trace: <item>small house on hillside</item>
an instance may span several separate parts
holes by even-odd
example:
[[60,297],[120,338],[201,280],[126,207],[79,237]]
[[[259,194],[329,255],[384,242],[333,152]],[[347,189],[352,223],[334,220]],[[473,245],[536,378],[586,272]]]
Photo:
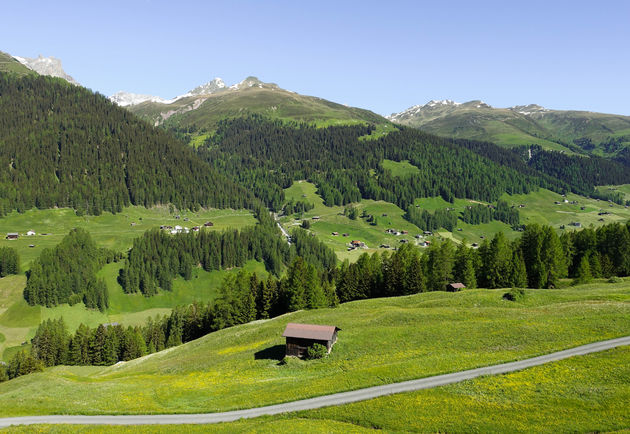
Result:
[[205,222],[204,225],[204,227],[210,227],[214,226],[213,222],[207,221],[209,222]]
[[17,233],[7,233],[6,239],[9,240],[17,240],[19,238],[19,234]]
[[286,356],[304,357],[308,349],[316,343],[320,344],[326,347],[329,354],[337,338],[337,333],[340,329],[335,326],[305,324],[293,323],[288,323],[282,336],[286,338]]
[[451,283],[447,285],[446,286],[446,290],[450,292],[456,292],[462,290],[466,288],[464,284],[459,282],[457,283]]
[[32,236],[36,235],[36,232],[32,230],[28,230],[30,231],[27,231],[26,235],[28,236]]

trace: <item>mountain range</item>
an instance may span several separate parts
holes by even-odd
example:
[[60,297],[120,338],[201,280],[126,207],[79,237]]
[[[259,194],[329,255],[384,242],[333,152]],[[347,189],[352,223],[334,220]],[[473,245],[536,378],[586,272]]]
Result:
[[460,103],[449,100],[432,101],[422,105],[417,105],[387,117],[392,122],[421,129],[440,136],[487,141],[506,146],[530,145],[535,144],[544,148],[571,153],[588,153],[610,157],[619,156],[630,143],[630,117],[625,116],[584,111],[552,110],[535,104],[514,106],[507,108],[496,108],[478,100]]
[[[538,145],[545,149],[578,154],[592,154],[630,163],[630,117],[584,111],[550,109],[534,104],[497,108],[478,100],[461,103],[450,100],[433,100],[384,117],[365,109],[350,107],[312,96],[301,95],[281,88],[276,84],[264,82],[252,76],[230,86],[218,77],[171,99],[121,91],[109,97],[111,101],[155,125],[196,130],[213,130],[222,119],[251,114],[257,114],[276,119],[314,123],[320,125],[363,123],[386,125],[392,123],[416,128],[444,137],[492,142],[505,147]],[[0,70],[10,68],[15,72],[33,71],[39,74],[62,78],[74,84],[79,84],[64,71],[60,60],[53,57],[26,58],[0,53]]]
[[342,105],[316,97],[302,95],[280,88],[277,84],[264,82],[255,77],[251,76],[228,87],[219,77],[171,100],[145,95],[136,95],[120,92],[109,98],[113,101],[124,106],[133,113],[156,125],[164,125],[189,128],[187,127],[212,130],[221,119],[250,114],[257,114],[289,121],[301,121],[322,124],[370,123],[387,125],[388,121],[381,116],[368,110]]

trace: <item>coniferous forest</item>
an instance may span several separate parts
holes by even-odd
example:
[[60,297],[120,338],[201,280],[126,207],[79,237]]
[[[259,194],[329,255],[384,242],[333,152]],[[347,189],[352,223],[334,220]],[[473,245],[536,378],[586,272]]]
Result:
[[103,211],[119,212],[124,207],[131,204],[146,206],[171,203],[181,209],[204,206],[242,208],[251,208],[254,201],[251,194],[214,170],[198,158],[190,148],[165,131],[153,127],[122,108],[113,104],[103,96],[82,87],[72,85],[60,79],[38,76],[17,76],[0,72],[0,185],[0,216],[15,209],[22,211],[33,208],[72,207],[80,213],[99,214]]
[[[216,132],[198,152],[220,172],[237,176],[239,183],[251,191],[273,210],[280,210],[284,202],[283,188],[289,187],[294,180],[305,179],[315,183],[326,205],[344,205],[364,198],[393,202],[406,211],[416,198],[440,196],[451,203],[455,197],[494,202],[504,193],[526,193],[541,187],[564,193],[569,191],[584,195],[596,195],[595,185],[630,183],[630,171],[619,163],[601,158],[563,155],[533,147],[532,158],[522,149],[506,149],[490,143],[440,138],[417,130],[402,127],[378,139],[369,140],[361,139],[374,131],[374,127],[366,125],[342,126],[319,128],[311,125],[270,120],[258,115],[221,121]],[[383,158],[398,161],[407,160],[419,169],[419,173],[399,178],[382,167]],[[512,224],[516,218],[502,214]]]
[[64,303],[72,305],[82,302],[89,308],[96,308],[102,311],[108,307],[108,293],[104,280],[96,278],[96,272],[107,263],[121,258],[123,254],[96,247],[88,232],[82,229],[74,229],[53,249],[44,249],[39,257],[32,265],[27,274],[28,278],[26,287],[24,291],[24,297],[30,305],[41,305],[49,307]]

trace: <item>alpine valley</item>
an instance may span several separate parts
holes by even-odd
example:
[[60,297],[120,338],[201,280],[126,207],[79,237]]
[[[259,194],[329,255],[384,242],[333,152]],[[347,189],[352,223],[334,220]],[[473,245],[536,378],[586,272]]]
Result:
[[[630,328],[630,117],[582,111],[559,111],[534,105],[494,108],[482,102],[431,101],[385,117],[368,110],[295,93],[252,76],[232,85],[217,78],[170,98],[119,91],[109,98],[85,88],[64,71],[58,59],[16,57],[0,52],[0,231],[7,234],[0,242],[0,418],[39,415],[123,415],[206,413],[258,407],[514,361],[627,335]],[[626,429],[630,351],[622,347],[499,376],[473,379],[453,385],[377,398],[358,403],[216,425],[226,431],[355,431],[379,428],[389,431],[531,431],[543,425],[550,431],[609,431]],[[288,323],[333,324],[338,343],[305,349],[305,358],[286,356],[283,331]],[[471,426],[471,407],[481,414]],[[196,430],[192,425],[180,425],[172,430]]]

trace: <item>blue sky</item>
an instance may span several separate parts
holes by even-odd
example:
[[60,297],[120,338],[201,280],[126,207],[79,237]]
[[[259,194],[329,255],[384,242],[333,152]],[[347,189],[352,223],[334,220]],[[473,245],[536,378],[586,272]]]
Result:
[[630,115],[630,1],[395,1],[170,1],[152,0],[51,2],[22,0],[2,3],[1,50],[18,56],[35,57],[39,54],[61,58],[66,71],[85,86],[109,96],[118,90],[172,97],[219,76],[231,85],[252,74],[284,88],[387,114],[433,99],[451,99],[462,102],[478,98],[496,107],[535,103],[557,109],[580,109]]

